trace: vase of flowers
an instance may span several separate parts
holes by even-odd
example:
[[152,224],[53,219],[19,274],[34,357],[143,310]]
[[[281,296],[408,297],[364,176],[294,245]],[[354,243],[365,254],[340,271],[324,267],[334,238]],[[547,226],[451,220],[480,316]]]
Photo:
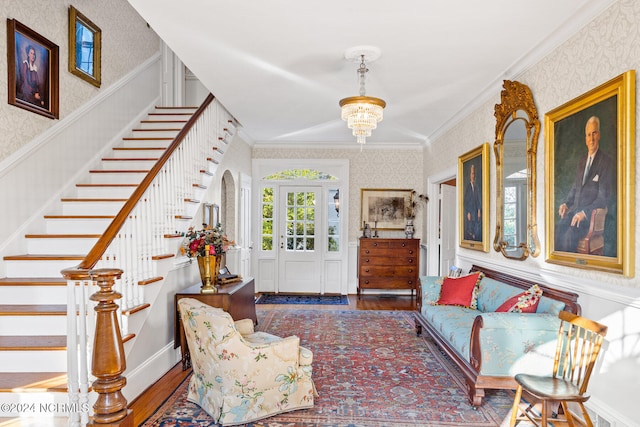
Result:
[[410,239],[413,238],[415,231],[414,221],[416,216],[417,211],[422,204],[428,202],[429,198],[425,195],[419,194],[414,190],[412,190],[409,198],[409,202],[405,210],[405,220],[406,218],[405,234],[409,240]]
[[204,228],[196,230],[192,227],[184,234],[185,240],[180,249],[182,254],[192,259],[197,259],[202,283],[201,293],[212,293],[217,292],[215,286],[219,284],[218,276],[221,266],[222,256],[234,242],[229,240],[219,224],[214,227],[207,226],[203,224]]

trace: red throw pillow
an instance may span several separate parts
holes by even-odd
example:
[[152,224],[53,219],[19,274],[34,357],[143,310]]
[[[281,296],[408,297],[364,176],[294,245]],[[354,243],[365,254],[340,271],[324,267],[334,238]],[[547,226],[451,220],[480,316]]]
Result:
[[502,305],[495,310],[497,312],[511,312],[534,313],[536,312],[543,291],[536,285],[534,285],[526,291],[507,299]]
[[439,305],[453,305],[467,307],[467,308],[471,307],[477,292],[476,287],[480,273],[474,273],[463,277],[455,278],[445,277],[441,288],[440,297],[437,303]]

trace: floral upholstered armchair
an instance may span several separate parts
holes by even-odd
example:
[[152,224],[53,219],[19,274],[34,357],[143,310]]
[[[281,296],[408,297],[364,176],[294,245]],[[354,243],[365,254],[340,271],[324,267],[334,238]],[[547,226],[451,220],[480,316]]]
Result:
[[252,319],[245,319],[234,322],[230,315],[221,309],[209,306],[191,298],[182,298],[178,303],[193,366],[193,374],[189,385],[188,400],[197,404],[213,417],[215,421],[223,426],[243,424],[284,412],[313,407],[316,393],[312,378],[312,351],[300,346],[298,336],[282,338],[263,332],[254,332]]

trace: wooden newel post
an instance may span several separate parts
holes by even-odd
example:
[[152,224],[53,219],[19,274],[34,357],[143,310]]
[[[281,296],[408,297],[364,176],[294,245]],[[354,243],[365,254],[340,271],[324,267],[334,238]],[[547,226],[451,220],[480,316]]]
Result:
[[97,378],[93,383],[93,390],[99,394],[94,407],[94,414],[89,423],[90,426],[133,426],[133,412],[127,409],[127,401],[121,392],[122,388],[126,385],[126,378],[122,374],[126,368],[126,363],[123,344],[119,324],[116,316],[117,304],[113,301],[123,297],[120,293],[113,290],[114,282],[121,277],[123,271],[119,269],[99,269],[90,271],[91,278],[95,281],[100,290],[89,297],[98,303],[94,310],[97,313],[92,362],[92,374]]

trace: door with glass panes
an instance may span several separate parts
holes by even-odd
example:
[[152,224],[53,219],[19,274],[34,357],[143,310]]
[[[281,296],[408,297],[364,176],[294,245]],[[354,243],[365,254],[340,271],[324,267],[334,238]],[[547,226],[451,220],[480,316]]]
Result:
[[322,259],[321,236],[317,235],[321,221],[322,210],[319,204],[321,187],[307,186],[281,186],[279,190],[278,229],[278,292],[313,293],[321,292],[321,264]]

